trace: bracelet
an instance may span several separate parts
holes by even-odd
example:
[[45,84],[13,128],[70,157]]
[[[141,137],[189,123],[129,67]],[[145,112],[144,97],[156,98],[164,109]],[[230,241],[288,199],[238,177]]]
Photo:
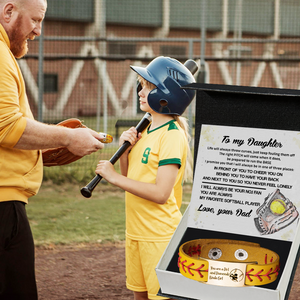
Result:
[[197,239],[185,243],[180,246],[179,251],[178,266],[181,274],[186,277],[195,280],[214,285],[239,287],[242,286],[255,286],[268,284],[276,280],[280,268],[279,261],[279,257],[275,252],[265,248],[260,247],[260,245],[256,243],[242,241],[222,239]]

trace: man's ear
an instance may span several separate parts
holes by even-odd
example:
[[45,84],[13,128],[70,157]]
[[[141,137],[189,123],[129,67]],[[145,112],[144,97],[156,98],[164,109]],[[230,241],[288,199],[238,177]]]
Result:
[[6,23],[9,23],[11,21],[13,14],[13,13],[15,9],[15,5],[12,3],[7,3],[3,8],[2,15],[3,13],[3,18]]

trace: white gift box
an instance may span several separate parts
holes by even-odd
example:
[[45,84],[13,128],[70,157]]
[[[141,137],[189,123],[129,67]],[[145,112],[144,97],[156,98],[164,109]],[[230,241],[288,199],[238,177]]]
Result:
[[[156,270],[161,289],[159,295],[177,299],[224,300],[240,299],[247,300],[254,299],[283,300],[288,298],[299,257],[300,234],[299,229],[300,193],[300,124],[299,120],[300,110],[300,91],[202,84],[194,83],[187,88],[197,89],[195,136],[195,169],[191,199],[182,219],[158,264]],[[179,248],[183,243],[196,239],[227,239],[258,243],[262,247],[276,252],[280,258],[280,271],[276,280],[266,285],[235,287],[212,285],[187,278],[180,273],[177,265]]]

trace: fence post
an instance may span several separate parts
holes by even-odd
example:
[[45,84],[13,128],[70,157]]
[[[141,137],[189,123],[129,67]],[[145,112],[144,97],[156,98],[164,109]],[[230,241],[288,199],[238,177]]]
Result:
[[201,83],[205,83],[205,58],[206,38],[206,0],[202,0],[202,4],[201,27],[201,44],[200,63],[200,70],[198,76],[197,81]]
[[[193,130],[193,122],[194,124],[193,115],[193,108],[195,105],[195,100],[192,104],[194,105],[188,105],[188,114],[189,132],[189,133],[192,138]],[[194,46],[193,40],[190,39],[189,42],[189,58],[192,59],[193,59],[194,54],[193,53],[193,44]],[[190,147],[192,147],[192,139],[190,142]]]
[[39,38],[39,56],[38,63],[39,61],[38,70],[38,121],[43,122],[43,104],[44,84],[44,70],[43,66],[44,58],[44,29],[43,31],[44,24],[41,28],[41,34]]

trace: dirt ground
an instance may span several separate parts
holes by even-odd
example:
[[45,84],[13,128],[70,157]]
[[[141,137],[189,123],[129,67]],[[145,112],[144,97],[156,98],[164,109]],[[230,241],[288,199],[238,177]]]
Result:
[[36,248],[36,277],[39,295],[39,300],[75,300],[80,299],[85,300],[104,299],[116,299],[125,300],[132,299],[132,292],[127,290],[125,284],[125,248],[123,242],[118,244],[102,245],[80,245],[75,247],[65,246],[51,246],[46,249],[40,248]]
[[[125,284],[125,250],[123,242],[118,244],[100,245],[79,245],[75,247],[65,246],[50,246],[46,248],[36,248],[36,273],[39,296],[39,300],[95,300],[93,299],[110,300],[133,300],[132,292],[127,290]],[[299,263],[288,300],[300,300],[300,265]]]

